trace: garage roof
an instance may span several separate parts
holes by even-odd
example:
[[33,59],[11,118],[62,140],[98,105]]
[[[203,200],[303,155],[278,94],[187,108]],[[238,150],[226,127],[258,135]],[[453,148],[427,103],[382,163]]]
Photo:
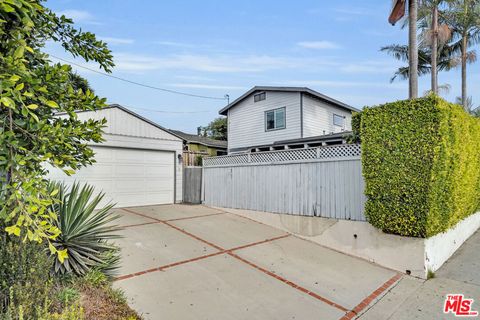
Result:
[[[160,125],[144,117],[121,105],[117,104],[110,104],[110,105],[104,108],[97,110],[82,110],[76,111],[76,113],[80,113],[93,112],[111,109],[118,109],[129,114],[130,115],[155,127],[183,141],[183,137]],[[66,115],[66,112],[60,112],[56,114],[59,116]]]

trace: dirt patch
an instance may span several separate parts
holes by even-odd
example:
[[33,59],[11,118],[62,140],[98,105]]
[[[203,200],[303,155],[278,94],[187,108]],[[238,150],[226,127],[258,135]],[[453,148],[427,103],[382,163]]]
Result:
[[142,318],[134,311],[129,307],[124,297],[122,292],[108,287],[100,287],[100,288],[89,286],[83,286],[81,289],[81,297],[80,302],[85,314],[85,320],[141,320]]

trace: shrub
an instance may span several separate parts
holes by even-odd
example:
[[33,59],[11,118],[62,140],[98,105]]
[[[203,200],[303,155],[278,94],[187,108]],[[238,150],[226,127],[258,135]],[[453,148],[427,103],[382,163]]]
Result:
[[52,210],[58,215],[56,226],[61,230],[61,234],[51,242],[56,251],[67,250],[68,258],[63,261],[56,257],[53,268],[55,273],[60,274],[73,273],[80,276],[85,275],[89,270],[96,268],[109,275],[113,275],[118,266],[120,260],[118,248],[108,241],[118,237],[115,232],[120,229],[111,223],[119,217],[111,212],[113,204],[108,205],[101,209],[95,210],[104,197],[103,192],[93,196],[94,188],[86,184],[81,187],[78,183],[74,183],[70,189],[63,184],[51,183],[51,189],[59,189],[58,197],[60,201],[52,206]]
[[69,287],[64,287],[57,293],[57,297],[58,301],[64,305],[69,305],[69,304],[78,300],[80,296],[80,293],[75,288]]
[[24,319],[36,318],[37,307],[43,305],[45,299],[52,291],[53,285],[48,271],[53,260],[46,253],[44,245],[32,242],[23,243],[20,238],[7,236],[5,234],[0,237],[0,319],[18,319],[22,314]]
[[105,274],[99,271],[94,269],[89,272],[82,278],[82,282],[86,285],[88,285],[97,288],[101,288],[106,286],[110,284],[109,283],[108,279],[105,275]]
[[361,113],[360,130],[362,145],[362,154],[363,174],[365,178],[367,202],[365,208],[367,218],[370,223],[385,232],[407,236],[429,237],[449,229],[461,220],[478,210],[480,206],[480,121],[464,112],[460,106],[452,104],[432,95],[428,97],[414,100],[400,101],[366,109]]

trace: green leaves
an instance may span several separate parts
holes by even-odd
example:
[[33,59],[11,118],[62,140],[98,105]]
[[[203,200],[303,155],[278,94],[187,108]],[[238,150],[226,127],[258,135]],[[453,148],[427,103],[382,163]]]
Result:
[[[95,35],[75,29],[70,20],[60,18],[43,6],[44,2],[25,0],[0,0],[0,47],[0,59],[2,67],[0,71],[0,168],[0,182],[2,189],[0,193],[0,219],[7,228],[1,231],[20,237],[24,240],[39,242],[56,239],[61,233],[54,223],[57,217],[49,208],[55,203],[56,194],[54,190],[48,190],[46,178],[46,163],[72,174],[75,170],[92,163],[94,154],[87,144],[91,142],[101,142],[104,122],[92,120],[80,121],[76,115],[76,110],[96,110],[105,107],[105,99],[98,97],[88,90],[81,90],[73,85],[71,66],[51,63],[47,55],[41,52],[47,41],[56,41],[73,55],[96,61],[107,71],[113,66],[111,53],[103,42],[96,40]],[[60,260],[64,261],[68,253],[58,247],[55,252]],[[65,117],[59,118],[56,112],[63,112]]]
[[365,208],[367,219],[371,224],[387,233],[418,237],[429,237],[449,229],[464,218],[480,209],[480,120],[470,116],[458,105],[451,104],[435,96],[430,96],[422,99],[399,101],[370,108],[364,108],[356,125],[362,141],[362,164],[366,187],[367,202]]
[[0,103],[4,106],[8,108],[12,108],[12,110],[15,106],[15,102],[9,97],[8,97],[5,96],[0,98]]
[[58,104],[54,101],[50,100],[48,102],[47,100],[45,104],[51,108],[59,109],[57,108],[59,108]]
[[111,274],[116,269],[119,257],[116,248],[107,241],[118,238],[116,234],[119,228],[111,224],[119,217],[111,211],[113,205],[108,205],[98,210],[95,209],[103,199],[104,193],[94,195],[94,188],[87,185],[80,186],[77,182],[70,188],[58,183],[51,183],[50,189],[59,190],[58,196],[59,202],[50,209],[56,212],[59,218],[56,224],[62,233],[49,245],[52,254],[57,254],[57,258],[54,263],[54,271],[59,274],[72,273],[79,275],[83,275],[93,268],[100,268],[107,273]]
[[12,235],[19,236],[21,231],[21,230],[18,226],[14,225],[15,226],[10,226],[5,228],[5,231],[10,235],[14,234]]
[[25,48],[23,46],[19,46],[14,52],[13,57],[17,59],[21,58],[23,57]]

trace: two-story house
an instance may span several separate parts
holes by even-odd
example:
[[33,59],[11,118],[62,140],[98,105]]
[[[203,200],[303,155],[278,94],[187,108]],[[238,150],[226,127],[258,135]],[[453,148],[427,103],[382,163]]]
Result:
[[315,91],[305,87],[284,87],[256,86],[220,110],[219,113],[228,117],[228,153],[275,150],[332,144],[343,143],[347,134],[351,131],[351,120],[352,112],[360,110]]

